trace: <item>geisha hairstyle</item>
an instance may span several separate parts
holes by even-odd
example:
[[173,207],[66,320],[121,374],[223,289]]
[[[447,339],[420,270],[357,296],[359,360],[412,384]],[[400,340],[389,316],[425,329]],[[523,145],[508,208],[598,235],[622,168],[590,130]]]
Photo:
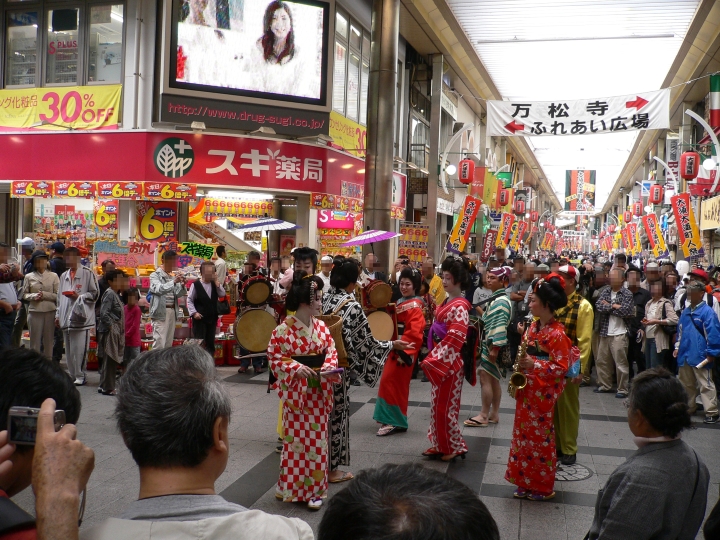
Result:
[[462,290],[466,290],[470,287],[469,263],[461,257],[451,255],[444,260],[441,266],[441,271],[450,273],[455,284],[460,284]]
[[333,262],[333,267],[330,274],[330,286],[339,289],[345,289],[352,283],[356,283],[359,276],[359,265],[357,260],[353,258],[349,258],[342,256],[336,256]]
[[408,267],[402,270],[399,277],[398,282],[404,278],[409,280],[412,282],[414,291],[416,295],[419,295],[422,279],[421,273],[417,269]]
[[300,304],[310,304],[316,291],[322,291],[324,284],[321,278],[315,275],[309,274],[303,271],[299,271],[294,273],[292,282],[286,298],[286,306],[288,310],[295,311],[299,308]]
[[567,296],[564,290],[564,279],[556,273],[552,273],[542,278],[535,279],[532,284],[533,293],[545,306],[554,311],[567,305]]

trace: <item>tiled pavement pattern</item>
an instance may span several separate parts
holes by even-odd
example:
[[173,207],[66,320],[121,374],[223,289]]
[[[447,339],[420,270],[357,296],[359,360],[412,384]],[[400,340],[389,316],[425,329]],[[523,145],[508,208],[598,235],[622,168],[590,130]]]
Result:
[[[443,471],[464,482],[478,492],[498,523],[503,539],[582,539],[591,522],[596,494],[611,473],[635,448],[621,401],[610,394],[593,394],[591,388],[581,388],[581,419],[578,462],[594,472],[587,480],[556,483],[557,499],[543,503],[513,500],[513,487],[503,480],[511,437],[514,402],[508,395],[503,394],[499,424],[486,428],[464,428],[463,432],[470,451],[466,460],[450,464],[427,460],[419,454],[428,447],[426,433],[430,415],[429,407],[430,385],[413,379],[411,389],[408,432],[384,438],[376,437],[377,424],[372,419],[376,390],[364,387],[351,387],[351,468],[354,472],[386,463],[416,462]],[[323,513],[309,513],[305,505],[279,502],[274,499],[274,485],[278,477],[279,455],[275,453],[278,401],[275,393],[266,394],[267,375],[237,374],[235,368],[221,367],[220,372],[234,401],[230,439],[231,451],[227,468],[216,484],[217,491],[230,500],[245,506],[304,519],[316,530]],[[138,495],[139,480],[137,470],[117,431],[112,416],[115,398],[97,394],[98,375],[91,372],[88,386],[81,387],[83,407],[78,429],[80,438],[95,450],[96,466],[89,482],[84,527],[118,514]],[[720,425],[704,426],[697,415],[698,429],[687,432],[684,437],[701,455],[711,472],[711,485],[708,496],[708,512],[717,500],[720,477]],[[480,403],[480,389],[466,384],[463,392],[461,420],[478,410]],[[29,512],[33,507],[31,489],[15,498]],[[344,484],[331,484],[330,496],[343,488]]]

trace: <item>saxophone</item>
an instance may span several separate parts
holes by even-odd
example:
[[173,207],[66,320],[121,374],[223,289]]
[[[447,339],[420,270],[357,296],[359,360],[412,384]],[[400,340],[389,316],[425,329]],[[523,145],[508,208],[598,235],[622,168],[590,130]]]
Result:
[[526,329],[523,335],[520,346],[519,345],[515,363],[513,366],[513,372],[510,376],[508,386],[508,394],[514,399],[516,399],[516,394],[517,390],[522,389],[527,385],[527,377],[520,369],[519,365],[520,361],[525,359],[527,352],[528,343],[527,340],[527,334],[528,330]]

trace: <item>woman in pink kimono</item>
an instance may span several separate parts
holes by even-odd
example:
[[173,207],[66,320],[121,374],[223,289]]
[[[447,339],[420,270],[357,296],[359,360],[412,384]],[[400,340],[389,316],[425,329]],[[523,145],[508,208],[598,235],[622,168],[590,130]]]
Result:
[[283,404],[283,443],[280,475],[276,490],[276,498],[285,502],[307,502],[310,510],[318,510],[327,494],[328,482],[328,420],[333,407],[332,383],[339,381],[339,375],[330,373],[337,368],[337,354],[334,342],[326,325],[314,316],[321,314],[323,281],[319,278],[301,271],[295,273],[286,301],[287,309],[297,313],[288,317],[273,332],[268,348],[268,357],[272,371],[277,378],[276,387]]

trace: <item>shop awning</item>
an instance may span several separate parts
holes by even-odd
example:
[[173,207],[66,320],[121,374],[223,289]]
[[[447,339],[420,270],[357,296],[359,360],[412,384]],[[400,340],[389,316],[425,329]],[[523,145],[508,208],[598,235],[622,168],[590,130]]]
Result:
[[189,224],[190,231],[201,239],[209,237],[226,246],[227,251],[246,252],[256,250],[256,248],[215,222],[202,225]]

